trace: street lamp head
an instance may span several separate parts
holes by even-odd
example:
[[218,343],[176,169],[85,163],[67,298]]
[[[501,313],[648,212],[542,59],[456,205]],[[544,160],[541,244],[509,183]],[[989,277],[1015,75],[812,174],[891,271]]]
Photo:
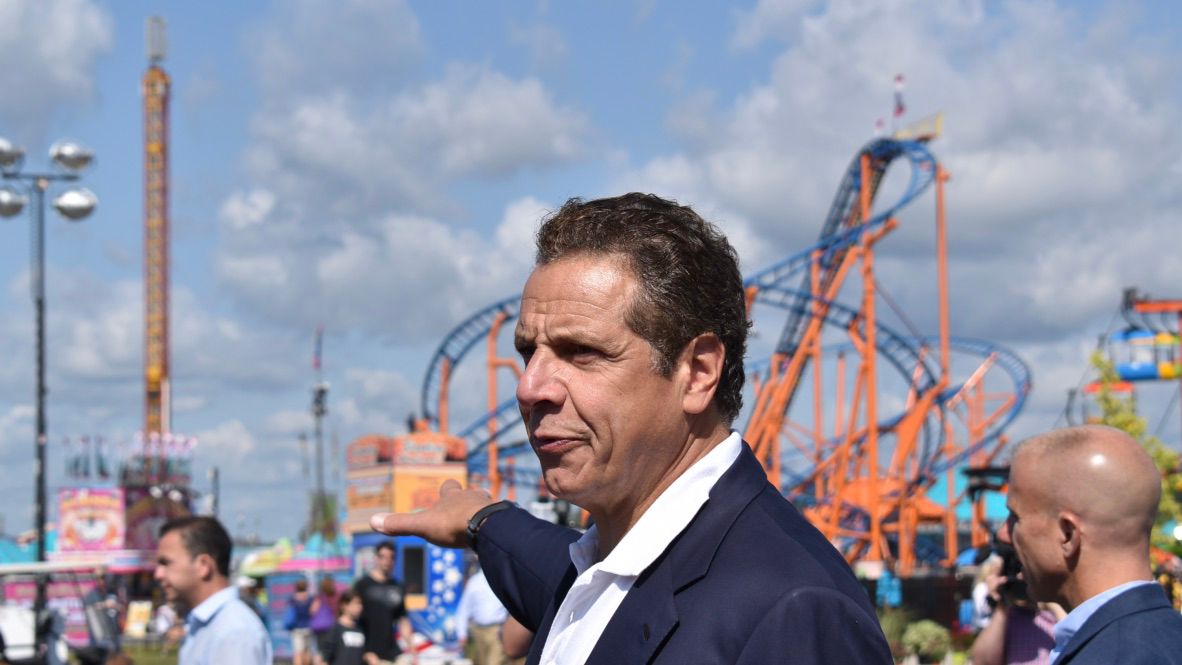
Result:
[[50,157],[55,164],[70,171],[79,171],[86,168],[93,159],[94,153],[80,144],[65,140],[59,140],[50,147]]
[[0,136],[0,171],[7,173],[12,173],[20,169],[24,157],[24,149],[14,144],[6,138]]
[[78,188],[64,192],[55,199],[54,208],[65,218],[72,221],[79,221],[86,217],[93,211],[97,204],[97,196],[87,188]]
[[10,186],[5,185],[0,187],[0,216],[5,217],[12,217],[20,214],[27,202],[27,196]]

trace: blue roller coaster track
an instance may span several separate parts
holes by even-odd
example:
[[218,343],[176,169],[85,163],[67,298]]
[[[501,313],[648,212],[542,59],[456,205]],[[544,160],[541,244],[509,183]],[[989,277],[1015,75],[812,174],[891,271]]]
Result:
[[[815,312],[817,300],[810,291],[810,264],[819,261],[823,292],[846,254],[865,234],[880,227],[933,185],[938,162],[923,142],[883,138],[872,141],[859,150],[846,170],[816,243],[745,277],[744,285],[756,289],[756,302],[785,310],[788,315],[775,349],[781,353],[792,353],[799,343],[807,318]],[[952,352],[982,360],[991,357],[1009,375],[1016,398],[1008,410],[974,446],[949,459],[939,457],[944,427],[926,427],[919,475],[928,477],[965,462],[971,453],[996,440],[1023,408],[1030,389],[1030,372],[1017,356],[1000,346],[980,340],[957,339],[952,342]],[[509,324],[519,314],[519,294],[485,307],[455,327],[434,352],[425,374],[421,392],[421,413],[433,425],[438,427],[439,403],[446,367],[450,377],[476,344],[485,339],[498,319]],[[928,365],[931,354],[921,351],[937,344],[933,339],[904,336],[880,323],[877,327],[877,349],[917,393],[935,389],[938,374]],[[467,443],[471,469],[484,462],[488,443],[497,439],[504,456],[528,452],[528,445],[520,440],[508,443],[500,440],[521,423],[515,400],[510,398],[457,432]],[[863,179],[862,155],[869,156],[872,199],[892,162],[903,158],[910,166],[910,179],[898,200],[862,221],[858,201]],[[857,311],[836,302],[824,302],[826,325],[847,328],[857,316]],[[945,402],[956,393],[956,387],[946,389],[937,401],[941,419]],[[527,468],[515,468],[518,478],[537,479],[537,471]],[[879,431],[889,431],[902,416],[896,416],[879,422]],[[796,280],[803,280],[799,289],[788,285]]]

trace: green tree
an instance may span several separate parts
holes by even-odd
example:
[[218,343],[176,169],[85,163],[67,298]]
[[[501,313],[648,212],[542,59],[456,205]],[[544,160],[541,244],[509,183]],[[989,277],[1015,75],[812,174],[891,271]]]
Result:
[[1172,535],[1164,532],[1163,526],[1171,522],[1182,525],[1182,506],[1179,502],[1179,494],[1182,490],[1182,473],[1179,469],[1179,454],[1169,449],[1155,436],[1148,435],[1146,421],[1137,411],[1134,397],[1130,394],[1124,395],[1113,390],[1113,386],[1121,381],[1113,365],[1098,351],[1092,355],[1091,362],[1100,375],[1097,402],[1100,412],[1100,423],[1123,431],[1140,441],[1152,458],[1162,475],[1162,494],[1157,517],[1151,537],[1151,542],[1153,546],[1182,555],[1182,548]]

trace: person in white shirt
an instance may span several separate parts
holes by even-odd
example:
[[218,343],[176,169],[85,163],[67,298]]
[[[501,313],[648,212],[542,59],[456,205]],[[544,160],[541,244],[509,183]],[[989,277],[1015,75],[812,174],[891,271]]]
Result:
[[508,617],[508,612],[492,590],[482,571],[478,568],[467,581],[455,614],[457,636],[467,652],[469,652],[474,665],[502,665],[506,660],[500,637],[500,629]]
[[1150,538],[1162,491],[1162,475],[1140,442],[1115,428],[1092,425],[1053,431],[1024,441],[1016,451],[1011,464],[1007,502],[1010,515],[998,534],[999,541],[1012,544],[1021,563],[1023,579],[1033,600],[1058,603],[1069,613],[1054,628],[1055,645],[1050,655],[1053,665],[1142,665],[1182,665],[1182,618],[1170,605],[1163,589],[1153,580],[1150,567]]

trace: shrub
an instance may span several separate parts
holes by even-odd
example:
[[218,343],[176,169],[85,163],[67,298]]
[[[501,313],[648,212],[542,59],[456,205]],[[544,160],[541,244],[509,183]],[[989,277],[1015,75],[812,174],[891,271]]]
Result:
[[878,617],[881,628],[893,654],[897,660],[907,654],[903,641],[903,636],[905,631],[914,618],[913,614],[907,609],[900,607],[887,607],[878,609]]
[[950,649],[951,643],[951,637],[948,629],[931,620],[921,620],[908,626],[904,632],[902,640],[907,652],[918,655],[923,662],[937,662],[942,660]]

